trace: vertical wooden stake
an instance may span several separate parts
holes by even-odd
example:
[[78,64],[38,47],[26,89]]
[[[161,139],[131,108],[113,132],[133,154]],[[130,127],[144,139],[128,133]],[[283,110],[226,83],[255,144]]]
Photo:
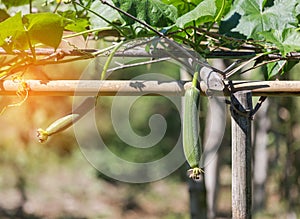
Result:
[[232,135],[232,219],[250,219],[251,217],[252,192],[251,173],[251,122],[250,113],[252,109],[252,96],[250,91],[241,91],[236,93],[231,97]]

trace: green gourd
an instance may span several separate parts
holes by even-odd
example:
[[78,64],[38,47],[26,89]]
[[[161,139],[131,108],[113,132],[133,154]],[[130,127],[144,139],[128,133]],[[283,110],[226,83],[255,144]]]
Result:
[[75,120],[79,118],[79,114],[69,114],[57,120],[51,124],[44,130],[40,128],[37,131],[37,136],[39,140],[41,143],[45,142],[48,138],[50,136],[54,134],[62,131],[66,129],[72,125]]
[[46,129],[46,130],[39,128],[37,131],[37,136],[39,140],[39,142],[43,143],[43,142],[47,141],[48,137],[52,135],[63,131],[74,124],[76,122],[86,114],[92,109],[95,107],[95,98],[93,97],[88,97],[71,113],[58,119],[49,125]]
[[192,168],[188,170],[188,176],[193,179],[197,181],[201,178],[201,174],[203,171],[199,166],[200,158],[201,160],[202,150],[201,139],[199,135],[199,110],[200,90],[196,87],[197,85],[198,73],[195,73],[193,79],[192,86],[186,90],[184,98],[183,124],[183,144],[184,154],[189,165]]

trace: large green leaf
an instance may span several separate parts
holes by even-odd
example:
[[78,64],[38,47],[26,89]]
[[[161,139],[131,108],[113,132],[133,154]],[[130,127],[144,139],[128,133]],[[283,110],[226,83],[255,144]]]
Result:
[[[113,2],[116,6],[132,15],[138,19],[142,20],[151,25],[155,27],[165,27],[174,24],[177,18],[177,9],[173,5],[169,5],[164,3],[159,0],[113,0]],[[121,14],[122,18],[126,21],[126,23],[130,25],[135,23],[135,21],[125,15]]]
[[297,4],[297,0],[291,0],[287,1],[283,0],[274,0],[274,4],[271,6],[266,5],[267,0],[238,0],[236,6],[232,8],[241,15],[238,25],[231,30],[239,33],[244,35],[248,38],[261,39],[259,33],[273,29],[281,31],[287,28],[295,27],[298,23],[297,16],[295,9]]
[[195,8],[189,12],[183,15],[177,19],[176,24],[178,27],[182,28],[189,23],[193,21],[200,20],[203,22],[214,21],[214,19],[217,13],[217,7],[215,3],[215,0],[204,0]]
[[23,26],[21,13],[18,13],[12,17],[9,18],[0,23],[0,46],[4,48],[7,52],[11,52],[14,48],[20,50],[28,48],[28,42],[26,34],[26,31]]
[[290,29],[285,29],[281,32],[280,30],[271,30],[267,32],[261,32],[260,35],[262,35],[266,41],[272,43],[280,50],[281,54],[285,55],[290,52],[296,51],[300,51],[300,33],[293,28],[288,28]]
[[51,13],[28,14],[22,17],[20,12],[15,15],[7,19],[0,23],[0,46],[4,48],[8,53],[15,49],[18,50],[24,50],[30,47],[29,43],[33,46],[40,43],[56,48],[57,48],[61,41],[62,36],[65,24],[65,19],[59,15]]
[[40,43],[56,48],[59,46],[62,37],[65,24],[64,19],[64,18],[57,14],[50,13],[46,12],[47,13],[29,14],[25,15],[23,21],[28,31],[29,37],[32,45]]

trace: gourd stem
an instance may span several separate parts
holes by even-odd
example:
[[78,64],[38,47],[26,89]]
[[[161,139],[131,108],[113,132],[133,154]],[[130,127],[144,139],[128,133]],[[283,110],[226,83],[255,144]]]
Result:
[[197,87],[198,75],[200,74],[197,72],[195,72],[193,76],[192,85],[192,87]]

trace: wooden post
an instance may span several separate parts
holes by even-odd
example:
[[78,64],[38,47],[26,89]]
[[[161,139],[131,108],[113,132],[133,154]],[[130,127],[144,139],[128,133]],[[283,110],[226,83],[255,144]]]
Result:
[[232,132],[232,219],[250,219],[251,217],[252,198],[251,165],[251,121],[250,114],[252,107],[252,95],[250,91],[240,91],[233,94],[231,98]]

